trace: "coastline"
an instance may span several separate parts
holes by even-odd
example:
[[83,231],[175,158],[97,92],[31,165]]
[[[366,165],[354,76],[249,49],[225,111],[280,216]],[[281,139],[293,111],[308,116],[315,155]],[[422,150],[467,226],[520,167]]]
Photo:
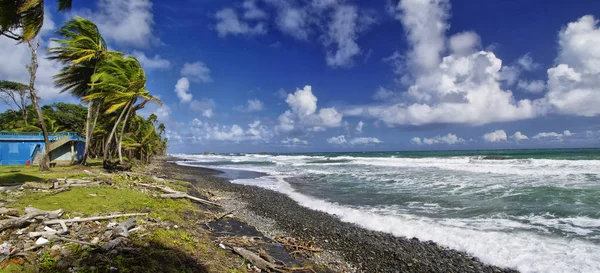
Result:
[[351,272],[500,272],[518,272],[512,269],[506,269],[482,263],[476,258],[466,253],[440,246],[433,242],[424,242],[414,238],[396,237],[390,234],[365,229],[350,223],[343,222],[332,215],[303,207],[282,193],[256,187],[231,183],[228,179],[216,177],[222,171],[200,167],[181,166],[171,162],[164,161],[160,164],[156,174],[160,177],[182,180],[194,183],[198,187],[227,197],[218,201],[226,208],[234,211],[234,216],[255,227],[269,237],[276,233],[284,232],[292,236],[315,241],[318,246],[326,249],[326,254],[317,256],[314,262],[320,263],[338,271]]

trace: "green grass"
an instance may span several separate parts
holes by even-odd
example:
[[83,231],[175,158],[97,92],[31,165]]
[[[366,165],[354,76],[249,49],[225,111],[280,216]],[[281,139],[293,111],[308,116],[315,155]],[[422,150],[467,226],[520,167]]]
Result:
[[68,215],[88,216],[118,212],[128,213],[131,212],[150,212],[151,217],[173,222],[173,223],[181,225],[187,222],[181,217],[187,213],[194,213],[198,212],[198,208],[188,200],[180,200],[156,198],[142,192],[126,189],[117,189],[110,187],[96,187],[94,188],[74,188],[68,191],[54,195],[50,195],[40,192],[33,192],[25,195],[12,205],[17,208],[23,208],[29,206],[45,210],[65,209]]
[[90,177],[81,171],[86,167],[76,166],[56,167],[52,168],[50,172],[40,172],[37,166],[0,166],[0,186],[15,185],[27,182],[37,182],[55,178],[73,178]]

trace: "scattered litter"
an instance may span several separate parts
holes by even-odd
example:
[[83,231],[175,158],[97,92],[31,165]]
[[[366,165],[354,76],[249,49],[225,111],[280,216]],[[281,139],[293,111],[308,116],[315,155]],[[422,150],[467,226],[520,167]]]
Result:
[[9,255],[11,252],[11,245],[7,242],[5,242],[0,245],[0,255]]
[[226,246],[221,243],[219,243],[219,247],[221,247],[223,249],[228,249],[225,247]]
[[45,244],[49,242],[50,241],[42,237],[40,237],[36,240],[35,244],[38,245],[40,245]]

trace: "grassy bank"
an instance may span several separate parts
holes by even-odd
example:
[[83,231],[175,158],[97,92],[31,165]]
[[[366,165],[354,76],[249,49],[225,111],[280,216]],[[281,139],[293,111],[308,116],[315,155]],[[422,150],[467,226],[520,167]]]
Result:
[[[62,247],[60,253],[51,245],[32,251],[26,252],[24,256],[15,256],[8,259],[4,258],[0,264],[0,272],[64,272],[72,270],[78,272],[106,272],[112,269],[121,272],[246,272],[244,261],[237,256],[216,246],[209,232],[199,227],[202,222],[214,217],[215,212],[184,199],[161,199],[157,192],[135,186],[135,182],[155,181],[150,177],[135,174],[102,176],[110,185],[72,188],[67,191],[55,193],[51,190],[14,190],[2,193],[0,197],[5,208],[14,208],[20,211],[26,207],[33,207],[44,210],[65,209],[64,218],[82,217],[120,213],[131,213],[135,212],[148,213],[147,217],[138,217],[138,225],[142,228],[129,236],[130,241],[123,250],[101,253],[90,247],[73,243],[53,242]],[[0,167],[0,185],[13,185],[25,182],[44,181],[54,178],[92,178],[83,169],[98,173],[100,168],[72,166],[56,168],[50,173],[39,173],[34,167]],[[107,229],[108,220],[79,225],[74,230],[97,229],[99,235]],[[162,185],[187,192],[193,188],[192,184],[180,181],[161,181]],[[0,235],[0,243],[18,238],[17,229],[3,231]],[[34,230],[30,227],[18,232],[24,234]],[[119,222],[125,219],[115,219]],[[93,235],[88,235],[91,241]]]

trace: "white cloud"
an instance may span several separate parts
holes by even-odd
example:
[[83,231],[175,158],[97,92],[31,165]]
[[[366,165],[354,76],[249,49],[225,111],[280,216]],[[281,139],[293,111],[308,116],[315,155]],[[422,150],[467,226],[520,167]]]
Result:
[[469,55],[473,53],[476,49],[480,47],[481,41],[479,35],[473,32],[464,32],[453,35],[449,40],[449,46],[452,53],[456,55]]
[[213,116],[213,112],[216,107],[216,104],[213,99],[209,99],[205,98],[199,101],[197,100],[193,100],[190,104],[190,108],[195,111],[200,112],[201,112],[204,117],[210,118]]
[[344,135],[340,135],[340,136],[328,138],[327,141],[327,142],[331,144],[342,145],[347,143],[347,141]]
[[165,69],[170,68],[171,64],[172,63],[168,60],[163,58],[159,55],[155,55],[154,57],[150,58],[145,55],[145,53],[137,50],[134,50],[132,54],[135,58],[136,57],[141,64],[146,70],[155,69]]
[[373,96],[374,99],[377,100],[385,101],[390,99],[396,96],[396,93],[392,91],[381,86],[379,86],[379,87]]
[[[244,21],[239,18],[235,10],[230,8],[226,8],[219,11],[214,15],[217,20],[216,29],[220,37],[225,37],[229,35],[262,35],[266,34],[266,27],[264,23],[260,22],[256,23],[252,26],[247,22]],[[258,16],[257,10],[250,11],[248,9],[244,15],[245,16]]]
[[517,142],[524,140],[530,139],[525,135],[518,131],[518,132],[515,133],[510,137]]
[[360,49],[356,41],[358,29],[357,23],[358,17],[358,11],[357,7],[348,5],[343,6],[339,6],[335,11],[326,36],[326,44],[335,44],[337,45],[335,50],[327,50],[326,60],[328,65],[332,67],[349,67],[354,63],[352,58],[360,53]]
[[565,130],[563,133],[564,136],[569,137],[573,135],[574,134],[569,131],[570,130]]
[[411,140],[412,143],[419,145],[421,145],[421,142],[422,144],[421,138],[417,137],[413,137]]
[[242,141],[256,141],[263,142],[267,141],[272,137],[272,133],[266,126],[262,125],[260,121],[255,121],[249,124],[245,130],[241,126],[234,124],[230,126],[217,124],[211,124],[207,122],[204,122],[196,118],[189,123],[189,127],[188,138],[194,143],[201,143],[211,141],[244,142]]
[[247,0],[243,2],[244,14],[244,18],[252,20],[253,19],[264,19],[268,17],[266,12],[256,6],[256,1],[252,0]]
[[355,138],[351,139],[349,143],[352,145],[360,145],[375,144],[379,144],[384,142],[378,139],[379,138],[371,137],[357,137],[359,138]]
[[503,130],[496,130],[496,131],[484,134],[483,137],[484,140],[488,142],[503,142],[507,141],[507,135],[505,131]]
[[151,114],[153,114],[157,115],[158,119],[159,122],[163,122],[164,123],[170,120],[171,109],[167,104],[159,105],[155,103],[149,103],[142,109],[136,112],[142,116],[147,117]]
[[[45,11],[43,27],[38,37],[40,41],[40,45],[37,52],[38,56],[38,68],[36,76],[35,87],[38,96],[44,101],[68,97],[70,93],[60,93],[60,90],[54,87],[54,81],[53,76],[60,72],[61,66],[58,62],[48,60],[45,49],[51,42],[44,39],[54,30],[55,25],[49,12]],[[0,79],[5,80],[20,82],[28,85],[30,78],[29,73],[25,66],[31,64],[31,55],[28,47],[26,43],[16,44],[18,42],[0,35]]]
[[283,4],[283,1],[279,1],[279,10],[277,20],[277,25],[280,30],[284,33],[293,37],[298,40],[307,40],[309,36],[311,31],[307,19],[309,18],[308,11],[302,8],[293,7],[289,4]]
[[418,72],[425,72],[436,69],[440,62],[441,55],[445,48],[445,43],[444,34],[449,26],[446,21],[449,17],[449,2],[446,0],[430,0],[426,1],[418,0],[405,0],[400,1],[396,9],[398,13],[396,17],[401,21],[407,34],[410,45],[409,61]]
[[382,141],[377,138],[373,137],[363,137],[353,138],[348,141],[344,135],[340,135],[340,136],[328,138],[327,141],[328,143],[336,145],[359,145],[378,144],[383,143]]
[[[432,0],[428,1],[404,0],[399,3],[400,16],[398,16],[407,32],[410,49],[405,57],[411,78],[402,77],[400,82],[410,83],[407,91],[401,94],[402,102],[389,101],[381,105],[369,106],[359,106],[349,110],[348,113],[375,118],[385,122],[388,126],[405,125],[420,125],[436,123],[454,123],[478,125],[494,122],[503,122],[531,118],[543,113],[544,109],[536,104],[543,104],[526,99],[516,100],[511,91],[502,88],[502,62],[493,52],[477,51],[480,43],[478,36],[471,32],[461,33],[449,38],[451,54],[441,59],[441,54],[447,50],[445,32],[448,26],[446,21],[449,16],[449,5],[447,0]],[[396,60],[402,60],[402,55],[398,54]]]
[[82,11],[82,16],[94,21],[102,33],[103,37],[118,44],[126,46],[131,46],[139,48],[145,48],[159,41],[156,37],[156,33],[153,28],[154,24],[152,9],[152,2],[149,0],[131,0],[127,1],[119,0],[99,0],[97,3],[97,12]]
[[322,108],[317,111],[317,98],[313,95],[311,86],[306,86],[302,89],[297,89],[295,93],[289,94],[286,100],[291,109],[283,113],[279,118],[279,123],[276,127],[277,132],[290,132],[294,131],[300,133],[324,131],[328,128],[340,127],[343,115],[334,108]]
[[246,105],[241,105],[234,108],[237,110],[243,112],[256,112],[261,111],[264,109],[264,105],[263,102],[257,99],[251,99],[249,100],[248,100]]
[[541,139],[548,138],[557,140],[562,141],[563,134],[558,133],[554,132],[541,132],[532,137],[534,139]]
[[598,28],[598,22],[592,15],[587,15],[574,22],[568,24],[559,34],[559,53],[556,66],[552,68],[548,69],[548,92],[546,95],[546,99],[551,108],[557,112],[562,114],[582,116],[596,116],[600,114],[600,92],[600,48],[597,46],[600,42],[600,28]]
[[193,96],[192,94],[188,92],[190,87],[189,80],[185,77],[181,77],[177,82],[175,86],[175,90],[174,90],[180,100],[180,102],[188,102],[192,100]]
[[182,76],[186,77],[193,81],[203,83],[212,82],[212,79],[210,75],[210,69],[201,61],[190,63],[185,63],[183,67],[180,72]]
[[359,121],[357,124],[356,128],[355,129],[357,133],[361,133],[363,132],[363,128],[365,124],[363,121]]
[[286,145],[293,146],[304,145],[308,145],[308,141],[297,138],[289,138],[289,137],[281,141],[281,143]]
[[529,81],[521,80],[517,83],[517,87],[526,91],[526,92],[533,93],[540,93],[544,91],[546,86],[545,82],[540,80]]
[[[458,137],[454,134],[449,133],[449,134],[442,136],[438,136],[431,138],[423,138],[422,143],[428,145],[441,144],[445,144],[452,145],[467,142],[462,138]],[[420,138],[418,142],[415,138],[414,139],[413,137],[413,142],[420,145]]]
[[536,69],[541,65],[539,64],[534,62],[534,61],[530,55],[530,53],[527,53],[519,58],[517,61],[517,62],[520,66],[520,67],[526,71],[532,71]]

